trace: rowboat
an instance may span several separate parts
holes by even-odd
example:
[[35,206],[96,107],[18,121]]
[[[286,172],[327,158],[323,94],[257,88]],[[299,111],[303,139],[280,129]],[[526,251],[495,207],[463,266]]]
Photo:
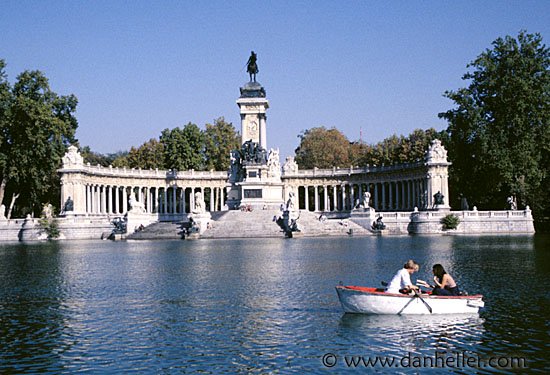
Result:
[[456,296],[439,296],[431,295],[431,292],[425,292],[411,295],[388,293],[382,289],[351,286],[336,286],[337,293],[344,312],[348,313],[371,314],[451,314],[478,313],[480,308],[484,306],[482,295]]

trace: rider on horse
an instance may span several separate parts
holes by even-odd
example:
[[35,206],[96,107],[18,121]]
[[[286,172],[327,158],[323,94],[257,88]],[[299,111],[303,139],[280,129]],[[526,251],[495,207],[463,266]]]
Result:
[[251,51],[251,55],[247,63],[247,71],[250,75],[250,79],[251,83],[254,75],[254,82],[256,82],[256,75],[259,71],[259,70],[256,63],[257,57],[257,55],[253,52],[255,51]]

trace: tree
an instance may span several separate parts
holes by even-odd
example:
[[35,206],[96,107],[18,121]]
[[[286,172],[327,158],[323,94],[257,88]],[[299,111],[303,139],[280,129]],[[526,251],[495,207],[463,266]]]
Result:
[[126,167],[131,168],[154,169],[156,168],[161,169],[165,169],[164,164],[164,145],[154,138],[152,138],[147,142],[146,142],[138,148],[132,147],[129,152],[119,155],[112,163],[114,167]]
[[548,206],[548,180],[550,144],[550,53],[539,34],[531,34],[521,31],[516,39],[512,37],[499,38],[492,43],[493,48],[485,51],[467,66],[474,70],[466,73],[462,78],[469,82],[469,86],[455,91],[446,91],[445,96],[455,102],[456,107],[438,115],[450,122],[447,131],[450,135],[449,152],[452,163],[450,186],[456,197],[462,192],[470,201],[483,208],[500,208],[504,206],[508,195],[516,195],[519,202],[541,209]]
[[159,139],[164,147],[164,164],[167,169],[175,169],[181,171],[191,169],[200,170],[204,169],[205,162],[204,157],[204,135],[196,124],[188,123],[182,130],[178,127],[171,130],[167,129],[163,130]]
[[[14,85],[9,91],[8,99],[1,114],[2,133],[1,131],[2,157],[0,175],[2,179],[0,186],[0,197],[7,191],[12,193],[9,215],[16,199],[20,196],[25,204],[39,211],[41,200],[48,201],[59,200],[59,177],[56,171],[61,165],[61,159],[70,144],[75,143],[74,135],[78,124],[74,114],[78,102],[74,95],[59,96],[50,89],[48,80],[41,71],[25,71],[18,76]],[[2,77],[4,87],[6,82]]]
[[214,125],[206,124],[205,139],[205,147],[206,169],[208,170],[213,169],[219,171],[224,171],[229,169],[230,163],[230,152],[237,149],[240,149],[240,136],[231,123],[225,122],[224,116],[214,120]]
[[295,151],[296,155],[296,161],[301,169],[312,169],[315,167],[321,168],[344,167],[350,167],[350,162],[349,155],[350,143],[346,136],[334,127],[328,130],[323,126],[321,127],[315,127],[304,131],[298,136],[300,139],[300,144]]

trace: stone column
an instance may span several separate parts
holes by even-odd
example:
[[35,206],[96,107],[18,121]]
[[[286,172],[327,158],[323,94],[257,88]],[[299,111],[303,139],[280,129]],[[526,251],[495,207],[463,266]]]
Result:
[[259,115],[260,125],[260,144],[263,148],[267,150],[267,146],[266,127],[266,117],[265,113]]
[[315,212],[318,212],[319,210],[319,197],[318,190],[319,186],[318,185],[314,185],[314,208]]
[[221,189],[221,196],[220,194],[221,202],[221,208],[222,210],[225,204],[224,190],[223,187],[219,189]]
[[375,183],[374,186],[374,206],[375,210],[379,211],[378,196],[378,183]]
[[191,188],[190,201],[190,212],[192,212],[195,205],[194,195],[195,193],[195,187],[193,187]]
[[176,200],[177,196],[176,191],[178,188],[174,186],[172,186],[172,212],[173,214],[177,214],[178,212],[177,207],[178,209],[177,198]]
[[305,195],[305,210],[308,211],[309,211],[309,186],[305,185],[304,187]]
[[386,184],[387,183],[383,182],[380,184],[382,188],[382,211],[385,211],[386,209]]
[[113,212],[113,186],[108,186],[108,206],[107,210],[108,214],[112,214]]
[[120,187],[116,186],[114,187],[115,193],[115,212],[116,214],[120,214],[120,198],[119,200]]
[[164,187],[163,190],[164,194],[162,195],[163,205],[163,213],[166,214],[168,213],[168,187]]
[[155,187],[155,191],[154,208],[153,212],[159,214],[160,212],[160,203],[159,198],[160,200],[159,193],[159,186]]
[[126,214],[128,211],[128,193],[127,188],[126,186],[122,186],[122,214]]
[[393,208],[393,185],[391,181],[388,184],[388,191],[389,199],[388,206],[388,210],[392,210]]
[[323,187],[324,191],[324,198],[323,196],[324,202],[324,211],[326,212],[330,211],[330,208],[328,202],[328,185],[324,185]]

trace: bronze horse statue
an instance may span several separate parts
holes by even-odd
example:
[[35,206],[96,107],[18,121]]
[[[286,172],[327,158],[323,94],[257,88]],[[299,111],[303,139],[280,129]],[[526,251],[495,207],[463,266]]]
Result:
[[253,52],[255,51],[251,51],[251,55],[248,60],[247,65],[247,72],[249,73],[250,77],[250,82],[254,81],[255,83],[256,81],[256,75],[259,71],[256,61],[257,61],[257,55]]

